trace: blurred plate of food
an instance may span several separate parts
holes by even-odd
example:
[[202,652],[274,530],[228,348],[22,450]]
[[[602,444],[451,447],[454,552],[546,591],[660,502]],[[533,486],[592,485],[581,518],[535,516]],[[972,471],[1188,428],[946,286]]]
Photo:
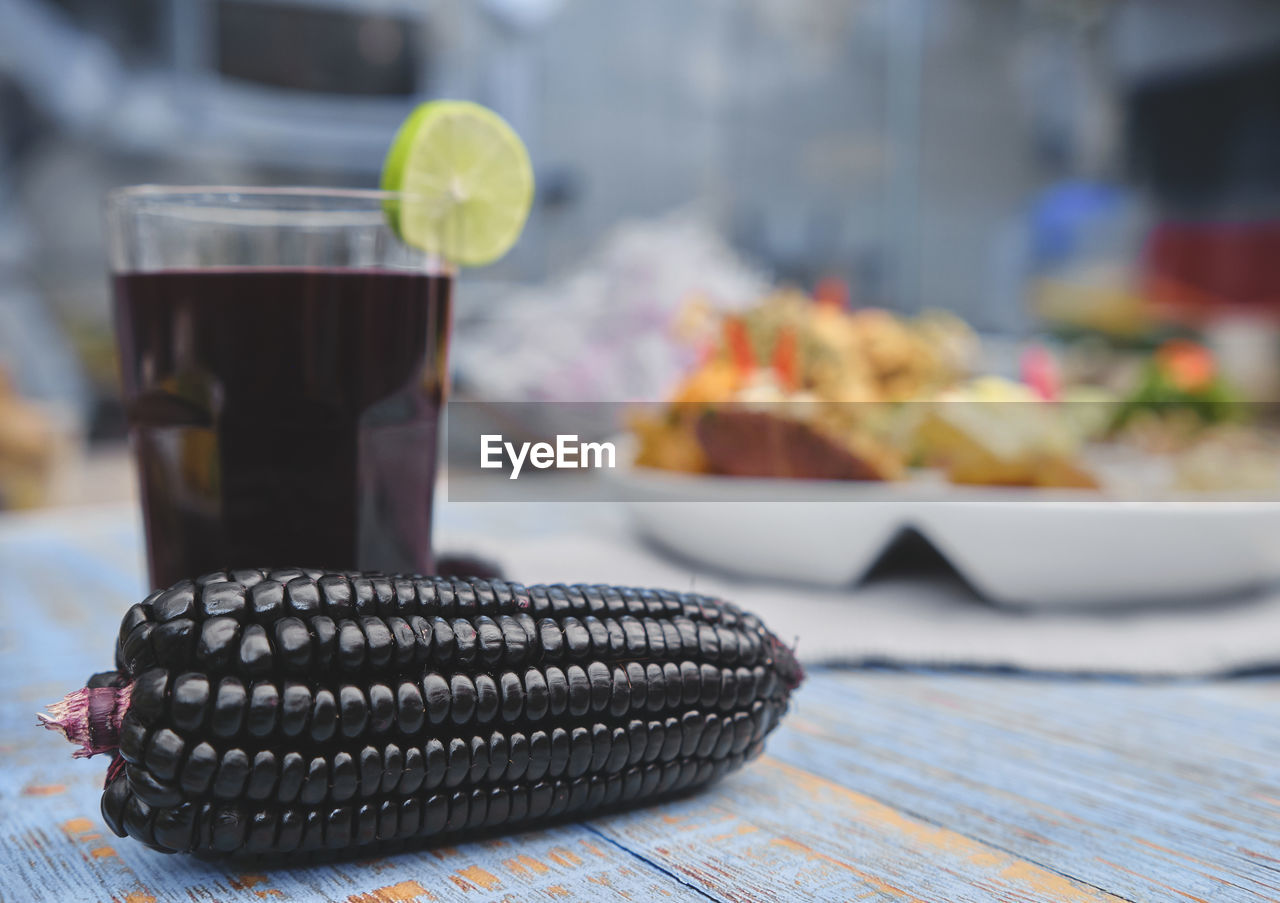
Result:
[[1044,346],[1028,346],[1014,378],[981,373],[979,340],[962,322],[941,313],[907,319],[879,309],[852,310],[795,292],[780,292],[742,312],[709,315],[700,333],[701,361],[674,390],[668,403],[632,418],[628,463],[613,474],[642,532],[658,544],[717,569],[752,576],[838,585],[857,582],[904,529],[923,534],[985,597],[1009,604],[1046,605],[1179,601],[1247,591],[1280,580],[1280,438],[1264,407],[1237,400],[1205,347],[1184,338],[1165,342],[1139,362],[1123,386],[1066,382],[1058,353]]

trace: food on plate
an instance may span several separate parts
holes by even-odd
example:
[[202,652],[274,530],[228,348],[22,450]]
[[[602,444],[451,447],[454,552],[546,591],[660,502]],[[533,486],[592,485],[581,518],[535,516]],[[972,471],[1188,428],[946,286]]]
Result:
[[697,416],[695,431],[698,443],[710,467],[717,473],[747,477],[785,477],[805,479],[878,480],[899,479],[903,474],[903,462],[896,450],[855,414],[867,414],[839,406],[817,405],[790,406],[778,412],[767,406],[705,410]]
[[1136,386],[1119,407],[1113,428],[1118,430],[1143,417],[1177,417],[1188,423],[1206,425],[1223,423],[1239,417],[1245,412],[1240,400],[1221,377],[1214,357],[1206,347],[1186,339],[1174,339],[1162,344],[1145,363]]
[[915,478],[920,470],[937,473],[954,484],[1086,489],[1142,487],[1192,491],[1280,488],[1280,442],[1241,404],[1206,347],[1184,338],[1170,340],[1135,361],[1126,378],[1097,383],[1075,381],[1058,351],[1034,344],[1021,351],[1018,379],[972,375],[978,348],[973,332],[953,317],[933,313],[910,320],[882,310],[847,311],[828,291],[816,300],[794,291],[781,291],[740,313],[716,316],[707,308],[682,322],[682,335],[704,341],[702,363],[684,378],[661,409],[633,419],[638,465],[675,471],[749,477],[887,481]]
[[985,377],[941,395],[937,401],[928,403],[914,434],[921,462],[944,472],[952,483],[962,484],[1082,488],[1097,488],[1097,480],[1080,464],[1081,437],[1055,404],[1046,404],[1039,393],[1027,385],[993,377]]
[[965,324],[946,314],[927,314],[910,321],[876,308],[852,312],[790,290],[777,292],[750,309],[712,321],[701,364],[679,384],[665,410],[633,419],[640,465],[685,472],[761,476],[891,480],[904,476],[907,461],[903,450],[894,443],[893,403],[925,397],[957,382],[966,374],[977,343]]
[[1143,363],[1131,389],[1117,405],[1106,438],[1112,446],[1132,451],[1163,472],[1168,488],[1178,491],[1205,492],[1259,492],[1280,490],[1280,440],[1273,423],[1266,422],[1266,407],[1245,402],[1222,376],[1210,350],[1185,338],[1166,341]]
[[1189,491],[1273,491],[1280,488],[1280,469],[1275,438],[1261,432],[1232,425],[1207,430],[1187,447],[1173,455],[1173,488]]
[[351,849],[524,824],[644,802],[707,784],[757,756],[804,675],[792,652],[754,616],[727,602],[698,594],[604,586],[531,586],[479,578],[401,577],[290,569],[230,571],[179,582],[128,609],[116,643],[116,667],[52,706],[41,721],[80,746],[75,756],[111,755],[101,813],[112,830],[165,852],[260,853]]

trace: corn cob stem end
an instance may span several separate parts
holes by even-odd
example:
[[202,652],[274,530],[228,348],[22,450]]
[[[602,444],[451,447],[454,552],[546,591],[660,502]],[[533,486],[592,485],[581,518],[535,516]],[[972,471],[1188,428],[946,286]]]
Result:
[[108,752],[117,748],[121,722],[130,702],[133,684],[129,683],[122,687],[108,687],[82,688],[66,695],[62,700],[46,706],[48,713],[37,713],[38,723],[47,729],[60,732],[68,741],[80,745],[72,757],[89,757],[99,753]]

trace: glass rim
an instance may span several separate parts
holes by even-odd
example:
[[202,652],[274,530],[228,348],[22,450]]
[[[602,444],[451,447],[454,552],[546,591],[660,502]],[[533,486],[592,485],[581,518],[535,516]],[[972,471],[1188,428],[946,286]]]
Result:
[[378,203],[403,199],[410,196],[401,191],[370,188],[350,188],[300,185],[278,186],[200,184],[186,184],[141,183],[110,188],[104,195],[108,204],[133,200],[181,201],[185,199],[200,198],[218,199],[231,203],[254,197],[274,198],[329,199]]
[[[393,205],[413,197],[408,193],[378,189],[308,186],[186,185],[148,183],[115,187],[105,192],[102,203],[112,273],[182,268],[165,266],[137,267],[127,246],[139,223],[152,222],[163,228],[168,224],[185,229],[253,232],[358,234],[369,229],[399,237],[389,217]],[[425,262],[427,271],[453,275],[457,269],[434,251],[403,245],[418,260]],[[420,269],[416,263],[407,269]]]

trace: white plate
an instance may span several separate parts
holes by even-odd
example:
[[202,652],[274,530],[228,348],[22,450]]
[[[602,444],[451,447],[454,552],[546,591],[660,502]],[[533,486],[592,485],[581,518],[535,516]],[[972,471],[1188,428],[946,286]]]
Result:
[[903,529],[916,529],[984,596],[999,603],[1023,606],[1050,606],[1202,601],[1207,597],[1247,592],[1280,581],[1280,501],[1214,497],[1148,501],[1112,500],[1094,491],[1053,492],[1004,488],[942,487],[933,482],[900,484],[762,479],[693,475],[629,466],[626,453],[610,475],[641,533],[680,556],[734,574],[835,586],[856,584]]

